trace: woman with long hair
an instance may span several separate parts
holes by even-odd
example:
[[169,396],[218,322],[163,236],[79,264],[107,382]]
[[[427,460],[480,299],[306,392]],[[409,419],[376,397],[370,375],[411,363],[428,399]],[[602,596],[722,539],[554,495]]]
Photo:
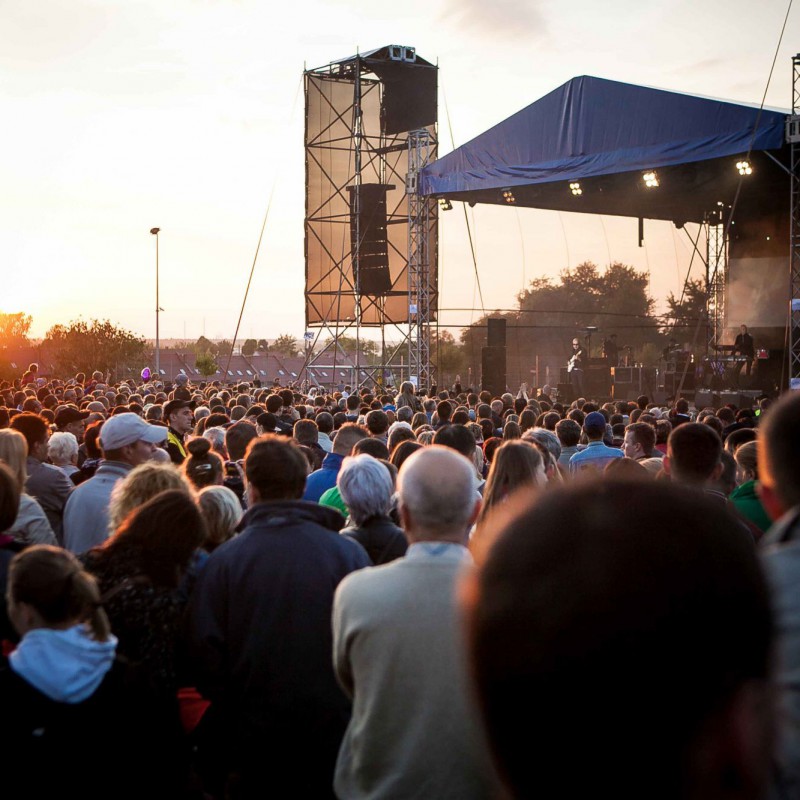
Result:
[[18,514],[12,525],[4,533],[25,544],[57,544],[52,528],[42,508],[36,499],[24,492],[27,478],[27,470],[26,465],[28,450],[26,439],[19,431],[10,428],[0,429],[0,461],[8,466],[15,479],[19,496]]
[[205,525],[196,503],[184,490],[170,490],[157,495],[132,512],[104,544],[91,550],[84,556],[86,568],[97,578],[112,628],[119,641],[119,651],[146,674],[154,690],[173,694],[178,687],[176,648],[186,596],[179,591],[179,586],[197,548],[202,546],[206,538]]
[[494,453],[483,494],[483,503],[477,523],[478,529],[494,508],[502,503],[518,490],[526,489],[533,493],[542,489],[546,486],[545,462],[539,450],[532,444],[523,440],[511,440],[503,443]]
[[407,406],[415,412],[423,411],[422,403],[415,393],[413,382],[407,381],[401,384],[400,391],[395,400],[395,405],[396,409]]

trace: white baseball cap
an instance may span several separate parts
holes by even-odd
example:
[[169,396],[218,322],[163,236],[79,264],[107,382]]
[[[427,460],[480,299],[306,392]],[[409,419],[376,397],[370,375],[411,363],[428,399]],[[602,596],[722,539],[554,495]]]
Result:
[[135,413],[129,412],[112,416],[103,423],[99,436],[100,445],[103,450],[113,450],[142,441],[155,444],[162,443],[166,440],[168,431],[166,427],[149,424]]

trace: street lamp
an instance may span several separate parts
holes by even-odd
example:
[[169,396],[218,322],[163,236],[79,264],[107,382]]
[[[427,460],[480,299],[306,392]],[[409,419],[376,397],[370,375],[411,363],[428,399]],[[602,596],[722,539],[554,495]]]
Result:
[[155,367],[159,380],[161,379],[160,360],[159,316],[160,307],[159,300],[159,264],[158,241],[158,235],[161,228],[155,227],[150,230],[150,233],[156,237],[156,328],[155,351]]

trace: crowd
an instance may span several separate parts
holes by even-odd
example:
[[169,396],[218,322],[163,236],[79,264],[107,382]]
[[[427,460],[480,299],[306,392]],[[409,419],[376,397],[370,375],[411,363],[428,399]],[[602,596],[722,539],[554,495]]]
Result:
[[6,797],[45,797],[71,790],[83,797],[258,798],[580,798],[600,793],[622,798],[794,798],[800,789],[800,394],[761,400],[755,409],[695,408],[685,399],[561,403],[546,390],[503,394],[402,384],[397,394],[378,387],[333,391],[212,382],[109,381],[101,372],[60,380],[40,376],[33,364],[19,380],[0,383],[0,621],[4,663],[0,671],[0,709]]

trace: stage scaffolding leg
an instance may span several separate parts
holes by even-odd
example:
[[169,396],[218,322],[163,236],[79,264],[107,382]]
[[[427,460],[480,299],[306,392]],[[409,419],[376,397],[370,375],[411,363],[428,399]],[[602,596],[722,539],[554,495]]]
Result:
[[788,138],[790,143],[791,159],[790,268],[790,274],[789,345],[789,388],[800,389],[800,54],[793,57],[792,114],[789,124]]
[[708,346],[720,343],[723,335],[725,323],[725,292],[728,279],[728,246],[721,210],[709,213],[706,217],[707,249],[706,268],[707,296],[707,332],[706,340]]
[[435,142],[429,131],[423,129],[409,132],[408,153],[409,161],[407,181],[409,224],[408,229],[408,332],[409,376],[419,386],[430,388],[435,381],[434,366],[431,361],[430,327],[432,320],[432,303],[435,283],[431,271],[436,268],[431,259],[430,236],[431,226],[435,213],[435,200],[419,193],[418,176],[421,169],[429,163],[434,154]]

